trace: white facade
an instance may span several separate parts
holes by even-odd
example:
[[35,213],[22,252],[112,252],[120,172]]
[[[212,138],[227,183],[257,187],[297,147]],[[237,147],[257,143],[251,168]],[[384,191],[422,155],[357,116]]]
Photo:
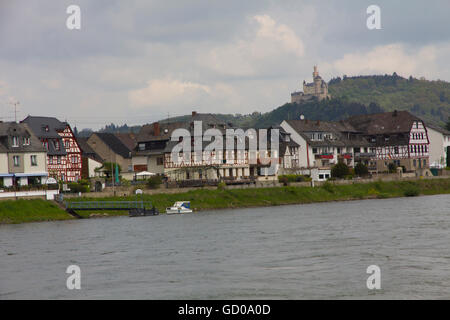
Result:
[[299,157],[298,161],[300,169],[301,168],[306,168],[311,166],[311,163],[309,158],[309,154],[312,154],[312,150],[308,145],[306,140],[294,129],[285,121],[283,121],[280,126],[287,132],[290,134],[290,138],[299,145],[298,151],[299,153],[298,157]]
[[103,165],[101,162],[94,160],[90,158],[87,159],[88,170],[88,174],[89,178],[95,177],[96,175],[95,169],[97,169],[103,166]]
[[429,148],[430,166],[447,166],[447,150],[450,146],[450,135],[446,134],[439,130],[427,126],[428,135],[430,142]]

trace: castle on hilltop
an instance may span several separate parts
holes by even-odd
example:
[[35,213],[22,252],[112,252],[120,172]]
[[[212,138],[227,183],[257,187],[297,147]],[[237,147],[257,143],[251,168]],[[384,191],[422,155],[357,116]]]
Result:
[[298,91],[291,93],[291,103],[300,103],[304,101],[308,101],[314,97],[316,97],[319,101],[325,99],[332,97],[328,94],[328,86],[326,82],[321,78],[318,71],[317,66],[314,66],[313,79],[313,83],[306,83],[306,81],[303,81],[303,91]]

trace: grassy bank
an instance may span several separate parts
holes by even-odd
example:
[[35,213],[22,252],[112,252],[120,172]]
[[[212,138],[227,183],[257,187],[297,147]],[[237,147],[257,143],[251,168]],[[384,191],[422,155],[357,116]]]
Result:
[[[450,179],[403,181],[392,181],[388,182],[378,181],[370,183],[360,184],[356,183],[348,185],[335,185],[328,183],[320,187],[295,187],[291,186],[283,187],[236,189],[227,189],[223,190],[213,189],[200,189],[183,193],[167,194],[143,195],[144,200],[153,202],[160,212],[165,212],[165,208],[170,206],[176,201],[191,201],[191,207],[197,210],[266,206],[271,206],[289,204],[298,204],[318,202],[362,199],[377,198],[381,199],[386,198],[423,195],[444,194],[450,193]],[[129,197],[83,198],[83,200],[136,200],[134,196]]]
[[[328,183],[322,186],[313,188],[309,187],[295,187],[291,186],[283,187],[236,189],[200,189],[183,193],[167,194],[143,195],[144,201],[151,201],[161,213],[165,212],[165,208],[180,200],[191,201],[192,208],[199,210],[282,205],[287,204],[299,204],[319,202],[364,199],[380,199],[396,197],[441,194],[450,194],[450,179],[427,179],[411,181],[392,181],[388,182],[378,181],[367,183],[357,183],[346,185],[335,185]],[[67,213],[52,202],[41,200],[22,200],[12,201],[0,201],[0,223],[18,223],[25,222],[73,219]],[[127,215],[127,211],[95,212],[80,211],[79,214],[87,218],[93,214],[99,216]],[[91,198],[87,197],[71,199],[72,201],[107,200],[135,200],[135,196],[125,197]]]
[[20,199],[22,200],[10,200],[0,201],[0,224],[30,222],[43,221],[62,220],[73,219],[70,215],[60,208],[53,202],[39,199],[27,200]]

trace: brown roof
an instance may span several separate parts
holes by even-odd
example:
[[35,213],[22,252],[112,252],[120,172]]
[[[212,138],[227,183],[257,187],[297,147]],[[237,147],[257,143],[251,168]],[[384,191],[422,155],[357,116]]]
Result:
[[77,141],[82,153],[82,156],[87,157],[99,162],[103,162],[101,157],[97,154],[87,142],[88,138],[83,138],[79,137],[78,136]]
[[[191,116],[190,115],[186,121],[166,122],[157,122],[150,124],[144,125],[137,136],[137,143],[142,142],[160,140],[169,140],[173,131],[176,129],[183,128],[191,130],[191,123],[195,121],[202,121],[203,132],[215,124],[218,129],[230,128],[227,124],[220,120],[216,118],[213,114],[207,113],[199,113],[193,112]],[[159,134],[154,131],[159,129]]]
[[134,133],[115,133],[116,137],[119,138],[124,145],[128,147],[129,150],[133,150],[135,148],[136,144],[136,137]]
[[346,120],[349,123],[359,131],[369,135],[386,134],[392,134],[409,132],[411,129],[414,121],[423,121],[407,111],[392,111],[394,112],[389,112],[365,115],[352,116]]

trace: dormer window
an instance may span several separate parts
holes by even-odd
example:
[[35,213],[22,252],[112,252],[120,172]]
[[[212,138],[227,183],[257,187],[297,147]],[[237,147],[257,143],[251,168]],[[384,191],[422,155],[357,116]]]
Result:
[[140,143],[139,145],[139,149],[140,151],[144,151],[145,149],[145,143]]
[[49,132],[49,126],[48,125],[44,125],[43,127],[42,125],[42,131],[47,132]]
[[28,137],[24,137],[23,140],[23,145],[26,146],[30,145],[30,138]]
[[60,144],[58,140],[56,140],[55,139],[54,144],[56,150],[60,150]]
[[15,136],[13,136],[12,139],[12,147],[19,147],[19,137]]

